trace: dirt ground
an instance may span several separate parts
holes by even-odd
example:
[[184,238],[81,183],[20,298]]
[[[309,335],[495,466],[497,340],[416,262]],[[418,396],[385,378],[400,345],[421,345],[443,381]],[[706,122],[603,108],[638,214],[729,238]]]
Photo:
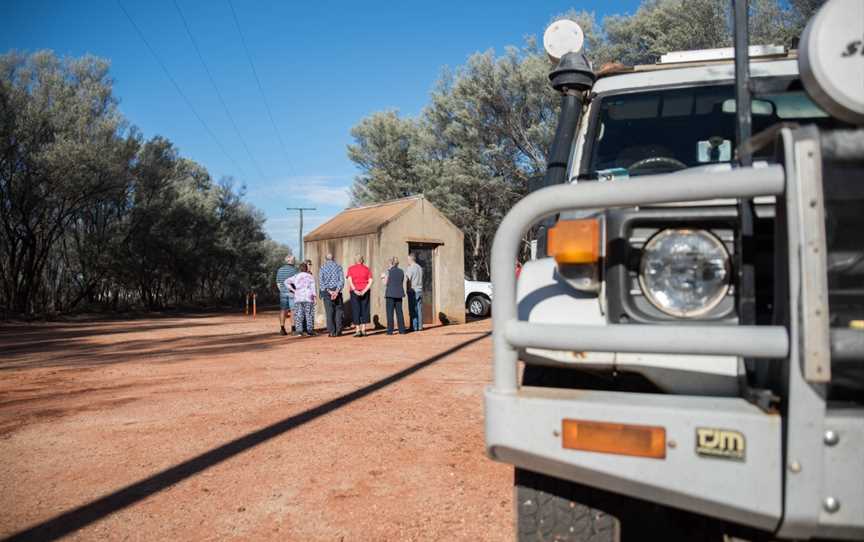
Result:
[[215,315],[118,321],[1,326],[0,331],[0,538],[53,539],[69,534],[73,540],[207,540],[226,539],[323,541],[384,540],[513,540],[512,469],[484,457],[482,426],[482,391],[491,376],[489,320],[398,336],[292,338],[277,335],[276,314],[269,311],[253,321],[240,316]]

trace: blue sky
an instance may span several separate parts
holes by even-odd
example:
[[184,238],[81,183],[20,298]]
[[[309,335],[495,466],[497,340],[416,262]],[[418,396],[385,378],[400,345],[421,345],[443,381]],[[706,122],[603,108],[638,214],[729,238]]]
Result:
[[[278,1],[231,1],[287,152],[279,142],[251,70],[227,0],[176,0],[241,136],[237,134],[198,57],[173,0],[120,0],[192,105],[227,150],[223,152],[178,93],[115,0],[69,1],[33,0],[0,0],[0,51],[51,49],[61,55],[79,56],[88,53],[109,59],[122,113],[149,138],[157,134],[170,138],[184,155],[204,165],[215,179],[230,175],[247,185],[247,200],[267,214],[267,230],[275,240],[297,246],[297,215],[284,210],[289,206],[308,206],[320,209],[306,215],[306,232],[348,205],[347,188],[357,171],[345,155],[351,128],[368,113],[395,108],[406,116],[420,113],[443,66],[458,67],[472,52],[522,44],[526,35],[539,36],[551,17],[574,7],[604,14],[633,12],[639,0],[563,2],[497,1],[374,2]],[[249,145],[247,154],[240,137]]]

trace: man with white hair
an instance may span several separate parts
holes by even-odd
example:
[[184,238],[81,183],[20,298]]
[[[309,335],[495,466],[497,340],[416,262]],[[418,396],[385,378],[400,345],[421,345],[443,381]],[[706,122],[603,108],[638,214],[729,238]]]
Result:
[[413,331],[421,331],[423,327],[423,269],[417,262],[417,256],[413,253],[409,253],[409,264],[405,270],[407,296],[408,300],[409,317]]
[[[288,334],[285,328],[286,317],[289,315],[293,307],[294,295],[286,286],[285,281],[298,273],[298,269],[295,265],[295,257],[290,254],[285,257],[285,264],[278,269],[276,275],[276,283],[280,296],[280,313],[279,317],[280,325],[280,334],[284,336]],[[292,335],[296,333],[291,325]]]
[[343,302],[342,293],[345,283],[342,266],[335,262],[333,254],[328,252],[325,258],[325,262],[319,271],[319,281],[320,295],[325,309],[326,323],[329,336],[334,337],[341,335],[343,316]]

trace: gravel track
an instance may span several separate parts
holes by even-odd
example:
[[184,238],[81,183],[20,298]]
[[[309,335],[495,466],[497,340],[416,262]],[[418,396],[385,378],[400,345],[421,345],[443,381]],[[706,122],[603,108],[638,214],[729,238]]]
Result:
[[0,539],[19,533],[39,540],[68,534],[71,540],[220,540],[225,539],[321,541],[386,540],[513,540],[512,468],[488,460],[483,452],[482,391],[491,376],[489,320],[398,336],[292,338],[277,335],[275,313],[265,311],[254,321],[241,316],[211,315],[177,318],[3,326],[0,330]]

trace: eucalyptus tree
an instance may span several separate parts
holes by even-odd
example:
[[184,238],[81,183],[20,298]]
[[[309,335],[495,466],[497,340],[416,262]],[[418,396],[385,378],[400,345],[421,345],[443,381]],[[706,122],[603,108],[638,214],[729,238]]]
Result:
[[425,128],[420,120],[400,117],[397,111],[390,111],[377,112],[365,118],[350,131],[355,143],[348,146],[348,156],[362,171],[356,178],[351,190],[351,195],[355,205],[401,198],[421,192],[428,179],[424,177],[421,164],[427,159],[422,141],[422,136]]
[[[571,10],[554,18],[569,18],[579,23],[586,33],[586,52],[597,68],[608,62],[630,65],[656,63],[662,54],[672,51],[725,47],[732,46],[731,13],[731,0],[645,0],[633,14],[610,14],[598,22],[593,12]],[[807,21],[825,0],[750,0],[750,40],[752,44],[782,45],[795,48]]]
[[156,136],[145,141],[136,129],[129,127],[118,110],[106,61],[92,57],[59,59],[49,51],[27,55],[12,53],[0,56],[0,305],[5,313],[27,314],[97,308],[143,307],[157,309],[170,305],[232,302],[252,288],[267,289],[273,252],[282,253],[285,248],[268,240],[263,230],[264,215],[243,201],[244,188],[235,189],[230,181],[214,183],[205,167],[185,158],[167,138]]
[[551,141],[557,109],[557,97],[547,84],[548,61],[531,43],[520,49],[509,47],[503,56],[497,58],[492,51],[472,55],[464,66],[442,76],[423,115],[424,124],[434,136],[432,147],[440,151],[434,155],[442,162],[440,181],[429,183],[426,193],[465,233],[467,273],[476,279],[489,276],[489,252],[493,235],[504,213],[527,192],[528,180],[544,170],[546,149]]
[[136,138],[123,132],[125,125],[112,92],[107,62],[93,57],[74,59],[59,59],[49,52],[41,52],[28,56],[12,53],[0,56],[0,212],[0,252],[3,261],[2,290],[6,302],[15,313],[32,311],[34,302],[45,287],[44,274],[52,248],[65,233],[71,222],[97,198],[115,198],[125,190],[129,162],[136,149]]
[[[348,156],[359,169],[352,188],[354,204],[372,203],[422,192],[465,232],[467,273],[478,279],[488,275],[488,254],[495,229],[506,211],[527,191],[528,179],[542,173],[557,114],[557,98],[548,85],[549,61],[530,38],[522,48],[508,48],[501,57],[490,51],[473,54],[462,67],[443,73],[424,112],[417,118],[399,116],[395,111],[376,112],[361,120],[351,132],[355,143],[348,146]],[[633,14],[608,16],[599,21],[592,12],[571,11],[553,18],[570,18],[579,22],[585,32],[587,54],[597,69],[610,62],[636,64],[656,62],[663,53],[680,50],[731,46],[730,0],[645,0]],[[822,0],[751,0],[751,42],[795,46],[807,19],[821,4]]]
[[556,97],[546,84],[547,61],[532,44],[521,49],[511,48],[500,58],[490,51],[473,55],[464,66],[452,72],[444,72],[432,94],[431,103],[419,118],[403,118],[393,111],[375,113],[362,120],[352,131],[355,142],[348,147],[348,157],[361,169],[351,189],[355,204],[376,202],[423,193],[465,232],[467,272],[475,278],[488,277],[488,251],[494,231],[504,212],[526,192],[528,179],[542,170],[545,164],[544,154],[552,135],[552,120],[556,114]]

